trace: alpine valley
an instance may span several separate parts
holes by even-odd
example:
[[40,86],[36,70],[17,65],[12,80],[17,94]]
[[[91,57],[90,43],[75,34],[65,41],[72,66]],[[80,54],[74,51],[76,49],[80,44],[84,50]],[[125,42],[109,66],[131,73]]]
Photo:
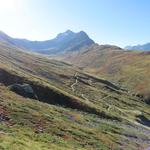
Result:
[[0,34],[0,150],[138,150],[136,149],[144,150],[150,146],[150,51],[146,50],[141,51],[135,50],[126,50],[114,45],[100,45],[96,43],[83,31],[76,33],[68,29],[66,32],[58,34],[54,39],[43,41],[32,41],[24,39],[13,38],[1,31]]

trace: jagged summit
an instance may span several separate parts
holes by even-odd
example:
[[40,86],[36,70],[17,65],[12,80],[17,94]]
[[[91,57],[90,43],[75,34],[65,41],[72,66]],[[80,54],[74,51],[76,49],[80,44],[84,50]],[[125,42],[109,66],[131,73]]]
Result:
[[94,41],[88,36],[86,32],[82,31],[76,33],[70,30],[68,30],[64,32],[57,35],[56,38],[50,40],[42,41],[33,41],[21,39],[12,38],[8,36],[4,33],[0,31],[0,40],[7,41],[8,43],[15,44],[13,45],[20,47],[18,48],[23,48],[27,50],[27,51],[31,51],[38,52],[38,53],[51,55],[62,54],[69,51],[77,51],[86,46],[90,46],[90,45],[94,44]]
[[88,36],[86,32],[82,31],[81,31],[79,32],[78,33],[78,34],[86,36]]
[[74,34],[76,33],[72,31],[68,29],[67,31],[66,29],[66,32],[63,33],[70,34]]
[[72,31],[70,30],[68,30],[62,33],[60,33],[55,37],[58,38],[64,36],[71,36],[76,34]]

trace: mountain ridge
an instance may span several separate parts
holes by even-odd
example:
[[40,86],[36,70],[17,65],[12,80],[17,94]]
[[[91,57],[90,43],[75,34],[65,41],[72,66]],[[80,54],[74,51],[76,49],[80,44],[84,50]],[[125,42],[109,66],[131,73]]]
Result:
[[130,46],[126,46],[125,49],[130,50],[139,50],[146,51],[150,51],[150,42],[145,44],[141,44]]
[[74,51],[79,50],[79,49],[84,47],[89,46],[95,43],[87,34],[86,32],[82,31],[76,33],[70,30],[66,30],[68,31],[58,34],[54,39],[42,41],[32,41],[25,39],[13,38],[9,36],[3,32],[1,30],[0,35],[0,40],[9,44],[14,45],[20,48],[22,48],[28,51],[38,52],[38,53],[50,55],[61,54],[70,51]]
[[81,49],[79,52],[71,53],[57,57],[55,58],[64,61],[73,65],[77,66],[90,73],[98,76],[103,77],[122,85],[144,97],[145,101],[150,104],[150,93],[149,86],[150,88],[149,82],[150,84],[149,75],[150,75],[148,69],[149,71],[150,60],[149,62],[150,57],[149,52],[143,51],[145,52],[137,51],[125,51],[125,50],[115,46],[103,45],[98,45],[94,44],[86,48]]

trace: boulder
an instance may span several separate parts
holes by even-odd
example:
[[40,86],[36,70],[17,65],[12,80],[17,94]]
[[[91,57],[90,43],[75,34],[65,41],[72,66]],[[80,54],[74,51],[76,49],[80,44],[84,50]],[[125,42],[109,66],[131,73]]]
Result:
[[18,94],[26,98],[38,99],[32,87],[28,84],[13,84],[9,86],[9,89],[17,94]]

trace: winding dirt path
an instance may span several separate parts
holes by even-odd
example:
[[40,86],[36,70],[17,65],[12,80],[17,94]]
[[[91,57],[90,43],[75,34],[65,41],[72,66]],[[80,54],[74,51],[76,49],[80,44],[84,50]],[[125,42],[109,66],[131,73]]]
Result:
[[78,73],[76,72],[74,76],[75,80],[75,81],[71,86],[72,91],[75,92],[75,88],[74,87],[78,82],[78,75],[77,77]]
[[89,99],[84,96],[86,95],[82,94],[81,93],[82,98],[86,100],[87,101],[89,101]]
[[[108,106],[107,110],[109,111],[113,108],[117,110],[118,110],[126,115],[126,114],[132,112],[130,113],[134,113],[138,115],[142,114],[143,113],[137,110],[125,110],[117,107],[113,105],[108,104]],[[128,120],[128,121],[133,123],[135,125],[146,129],[150,131],[150,128],[141,124],[126,117],[122,117],[127,120]],[[78,83],[78,79],[79,79],[77,71],[74,76],[75,80],[75,81],[71,86],[72,91],[75,92],[76,88],[75,90],[75,87]],[[89,99],[84,95],[86,94],[81,94],[81,96],[84,100],[89,101]],[[108,95],[103,98],[101,99],[103,100],[109,97],[111,97],[111,95]],[[92,80],[90,78],[89,80],[90,86],[92,84]]]
[[[71,86],[72,91],[75,92],[75,87],[78,83],[78,79],[79,79],[77,71],[74,76],[75,80],[75,81]],[[84,100],[89,101],[89,99],[84,96],[86,95],[82,94],[81,95],[81,96]],[[93,81],[89,80],[89,83],[92,84],[92,82]]]
[[106,110],[111,111],[109,110],[113,107],[110,105],[108,105],[108,109]]

